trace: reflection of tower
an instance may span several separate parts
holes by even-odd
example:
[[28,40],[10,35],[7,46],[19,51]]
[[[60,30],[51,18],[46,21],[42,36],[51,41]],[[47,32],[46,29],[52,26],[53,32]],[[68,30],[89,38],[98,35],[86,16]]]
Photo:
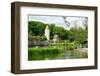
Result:
[[49,39],[50,41],[50,31],[48,25],[47,25],[45,29],[45,35],[48,41]]

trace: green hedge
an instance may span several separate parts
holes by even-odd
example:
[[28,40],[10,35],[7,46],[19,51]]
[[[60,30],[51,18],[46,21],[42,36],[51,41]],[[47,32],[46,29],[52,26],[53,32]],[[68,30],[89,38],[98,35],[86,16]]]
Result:
[[35,41],[33,40],[42,41],[47,40],[45,36],[44,35],[42,36],[35,36],[29,35],[28,38],[29,41]]
[[74,50],[75,48],[75,44],[73,43],[68,43],[67,45],[67,49],[70,50]]
[[49,46],[52,47],[60,48],[64,49],[65,45],[64,43],[50,43]]

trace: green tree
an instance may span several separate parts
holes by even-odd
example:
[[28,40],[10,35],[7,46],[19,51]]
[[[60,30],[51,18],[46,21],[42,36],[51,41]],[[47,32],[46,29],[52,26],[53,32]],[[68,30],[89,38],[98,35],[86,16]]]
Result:
[[29,21],[28,24],[28,32],[30,32],[31,31],[33,36],[34,34],[35,36],[39,35],[43,35],[44,33],[44,32],[46,25],[44,23],[36,21]]

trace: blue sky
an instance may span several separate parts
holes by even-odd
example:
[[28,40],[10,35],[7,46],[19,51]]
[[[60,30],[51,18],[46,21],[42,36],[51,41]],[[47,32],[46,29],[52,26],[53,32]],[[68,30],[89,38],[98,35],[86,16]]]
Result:
[[86,17],[65,17],[65,20],[69,22],[70,23],[70,27],[66,27],[66,25],[63,17],[61,16],[39,16],[33,15],[29,15],[28,21],[40,21],[44,23],[53,24],[57,25],[55,26],[60,26],[66,28],[74,27],[75,22],[77,25],[78,23],[78,26],[82,27],[83,25],[83,23]]

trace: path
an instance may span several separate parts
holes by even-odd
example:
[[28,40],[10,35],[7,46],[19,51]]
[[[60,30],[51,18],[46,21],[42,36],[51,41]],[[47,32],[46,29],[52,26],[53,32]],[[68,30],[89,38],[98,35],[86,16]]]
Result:
[[88,48],[77,48],[79,49],[75,49],[81,52],[86,52],[87,53],[88,52]]

